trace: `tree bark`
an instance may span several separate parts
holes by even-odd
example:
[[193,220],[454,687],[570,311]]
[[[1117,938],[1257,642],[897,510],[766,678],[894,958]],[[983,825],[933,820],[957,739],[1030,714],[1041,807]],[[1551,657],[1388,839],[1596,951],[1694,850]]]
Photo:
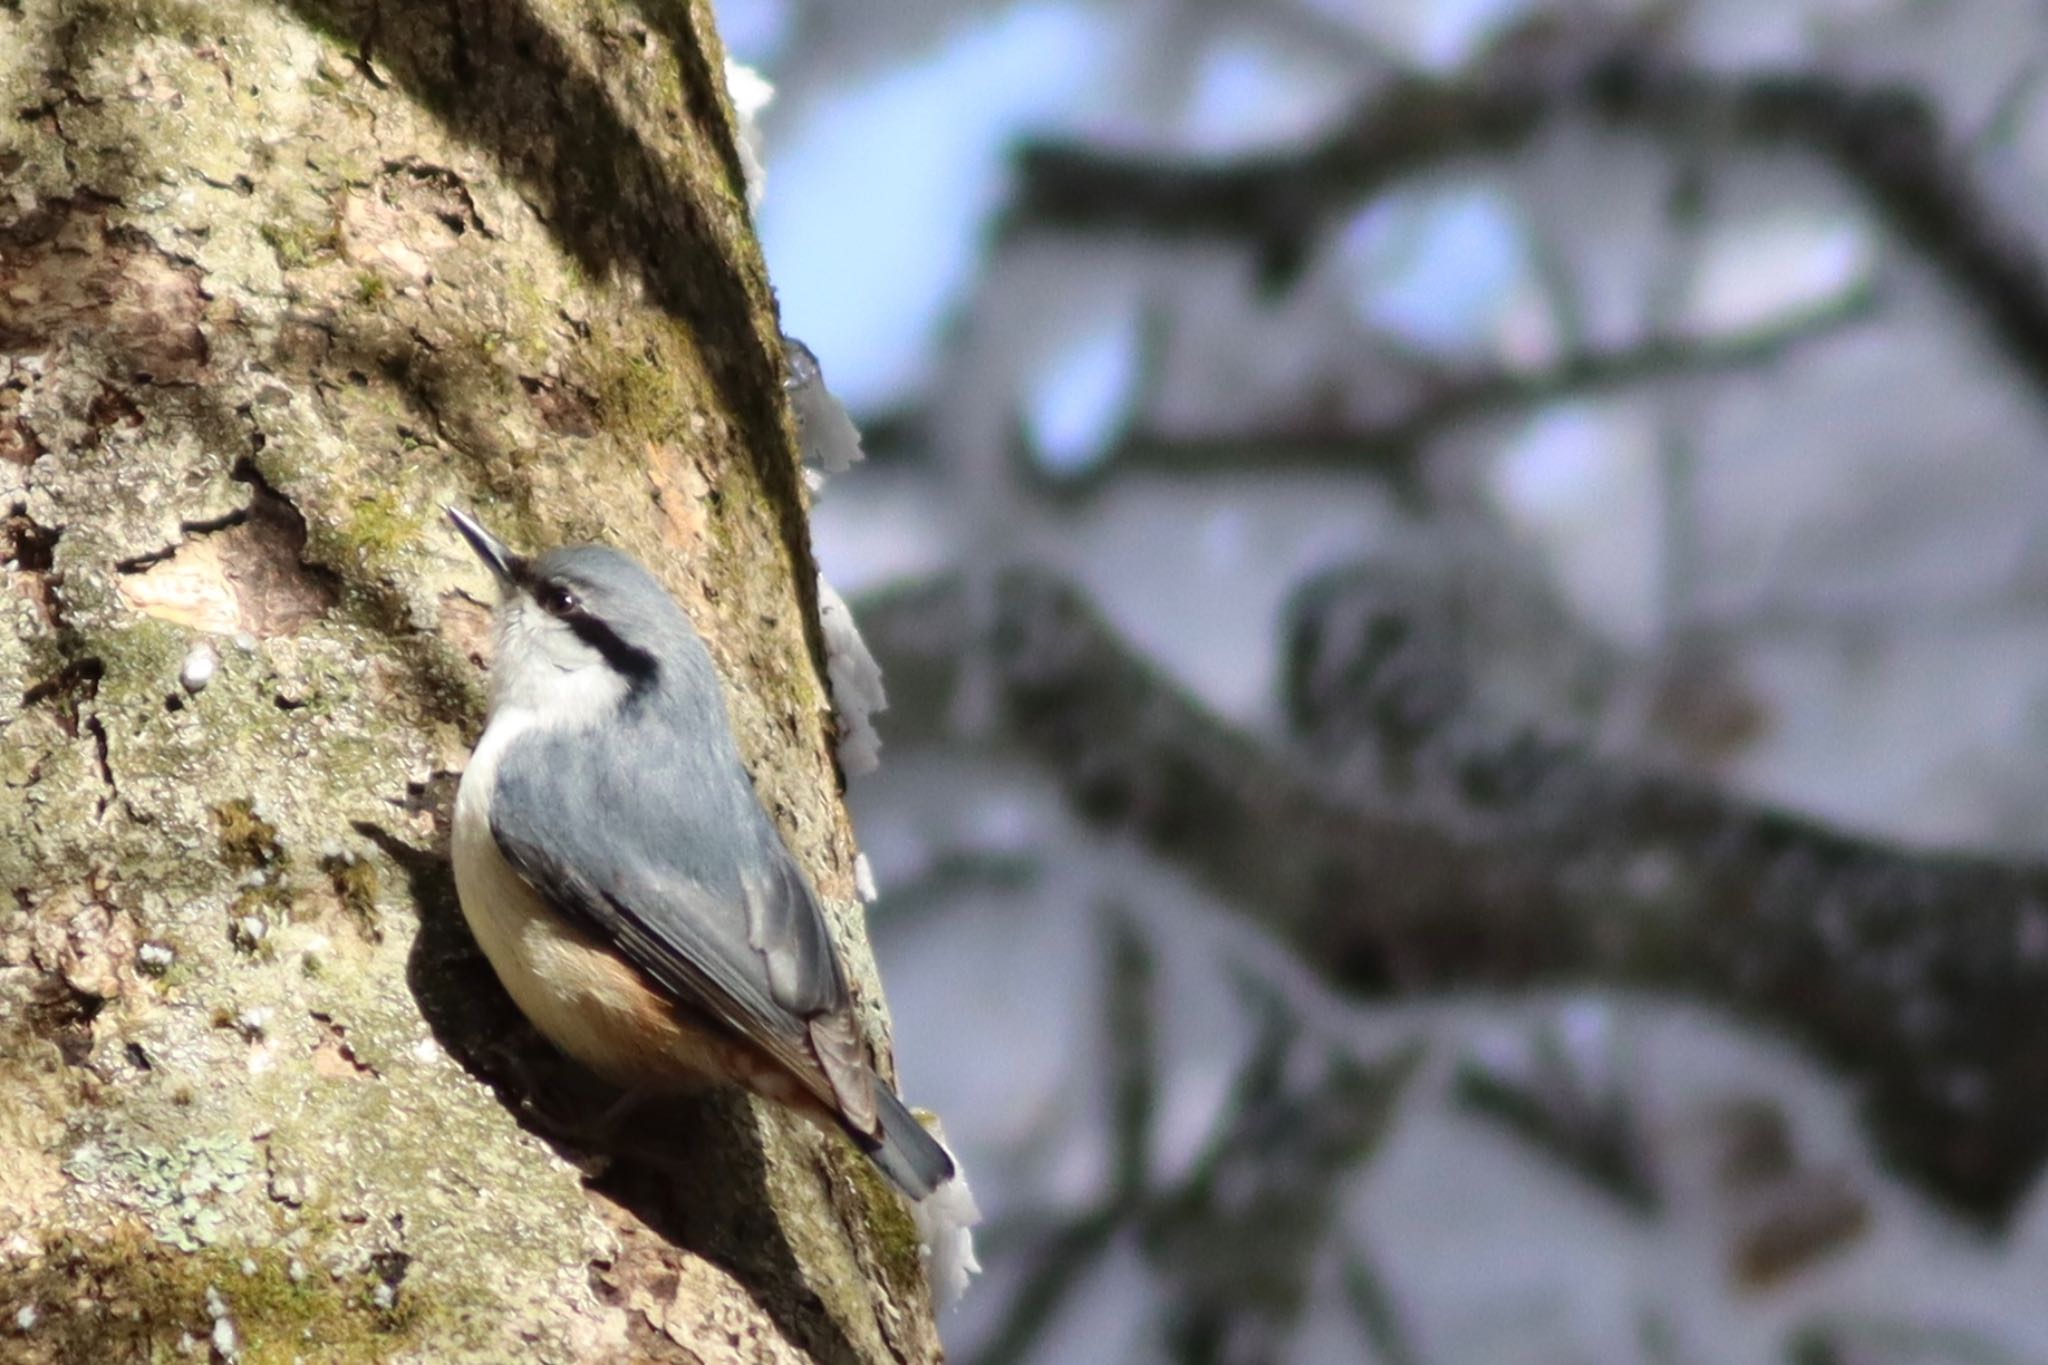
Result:
[[833,912],[874,1048],[886,1060],[886,1015],[861,927],[818,653],[811,561],[772,299],[749,224],[708,4],[458,0],[430,6],[296,0],[275,7],[200,0],[17,0],[0,17],[0,498],[7,563],[0,655],[0,1079],[0,1353],[14,1361],[151,1358],[182,1343],[238,1360],[934,1361],[939,1355],[908,1214],[849,1148],[755,1103],[724,1095],[643,1116],[608,1156],[569,1135],[608,1099],[524,1026],[461,926],[444,854],[448,802],[480,718],[488,585],[439,515],[454,500],[523,546],[602,536],[657,566],[710,640],[759,789]]

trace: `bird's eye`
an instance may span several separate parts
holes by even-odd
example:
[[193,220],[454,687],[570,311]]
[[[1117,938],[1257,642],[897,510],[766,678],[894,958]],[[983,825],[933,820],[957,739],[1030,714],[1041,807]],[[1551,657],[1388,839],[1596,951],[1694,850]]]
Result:
[[537,595],[537,600],[544,610],[553,615],[560,617],[568,616],[580,608],[579,598],[570,588],[558,583],[542,585]]

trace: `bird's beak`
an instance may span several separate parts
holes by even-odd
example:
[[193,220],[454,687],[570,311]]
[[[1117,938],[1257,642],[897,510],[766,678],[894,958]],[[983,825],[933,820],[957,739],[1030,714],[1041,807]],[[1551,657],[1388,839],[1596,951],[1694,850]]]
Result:
[[516,586],[524,561],[476,520],[450,504],[444,508],[450,520],[504,589],[509,591]]

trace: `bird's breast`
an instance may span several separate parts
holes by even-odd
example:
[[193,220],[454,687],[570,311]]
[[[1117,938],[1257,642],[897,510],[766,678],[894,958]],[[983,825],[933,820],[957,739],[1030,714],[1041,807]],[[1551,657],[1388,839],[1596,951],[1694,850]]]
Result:
[[498,766],[508,748],[530,730],[532,723],[517,713],[494,717],[464,774],[455,804],[451,844],[457,889],[465,919],[496,974],[524,1015],[555,1045],[615,1084],[640,1090],[676,1090],[733,1078],[734,1046],[696,1026],[603,939],[554,909],[504,858],[490,829],[490,807]]

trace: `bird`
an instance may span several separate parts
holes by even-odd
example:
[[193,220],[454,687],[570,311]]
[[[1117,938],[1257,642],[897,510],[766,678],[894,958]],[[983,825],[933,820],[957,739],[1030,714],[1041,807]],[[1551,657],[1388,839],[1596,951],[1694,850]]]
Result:
[[457,789],[451,839],[458,902],[475,939],[516,1006],[562,1052],[629,1094],[664,1094],[734,1083],[849,1139],[913,1205],[935,1294],[947,1301],[977,1268],[969,1228],[979,1217],[954,1157],[875,1070],[857,1025],[846,979],[816,895],[755,792],[733,733],[716,664],[687,614],[646,567],[606,544],[571,544],[531,558],[516,554],[471,515],[449,506],[448,518],[496,581],[487,721]]

